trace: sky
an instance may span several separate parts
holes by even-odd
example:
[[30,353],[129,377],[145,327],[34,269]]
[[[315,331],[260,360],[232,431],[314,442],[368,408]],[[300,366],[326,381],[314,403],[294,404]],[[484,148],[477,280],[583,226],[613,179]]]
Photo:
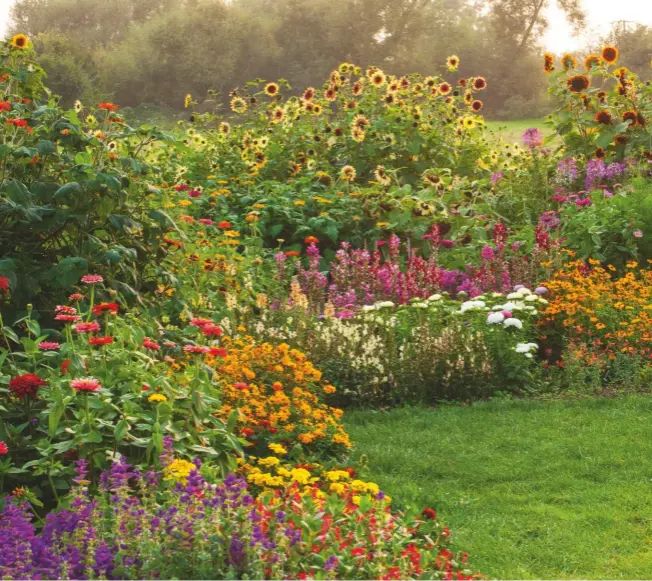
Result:
[[[550,28],[543,39],[543,43],[546,49],[555,52],[573,51],[581,48],[588,42],[608,32],[615,21],[622,20],[633,22],[638,22],[652,26],[652,0],[581,0],[588,15],[586,31],[579,37],[574,37],[571,28],[566,21],[564,14],[558,9],[554,0],[547,11],[547,16],[551,24]],[[7,23],[9,10],[13,0],[0,0],[0,36],[4,35]]]

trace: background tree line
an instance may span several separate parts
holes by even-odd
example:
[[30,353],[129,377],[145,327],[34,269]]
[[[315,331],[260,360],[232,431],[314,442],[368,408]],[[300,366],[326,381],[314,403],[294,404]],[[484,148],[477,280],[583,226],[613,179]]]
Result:
[[[341,61],[353,62],[364,67],[374,64],[395,75],[416,71],[426,74],[440,70],[448,55],[457,54],[461,59],[460,75],[484,75],[490,82],[484,97],[487,116],[497,118],[540,116],[547,108],[545,75],[542,71],[540,39],[547,26],[543,13],[548,2],[555,1],[579,29],[584,21],[580,0],[17,0],[12,9],[12,31],[25,32],[33,40],[52,87],[67,103],[79,98],[90,102],[111,99],[131,108],[146,103],[172,110],[181,110],[187,92],[200,99],[211,88],[226,96],[231,89],[254,78],[287,79],[295,89],[318,85]],[[652,40],[652,33],[648,28],[622,25],[613,30],[627,60],[648,62]]]

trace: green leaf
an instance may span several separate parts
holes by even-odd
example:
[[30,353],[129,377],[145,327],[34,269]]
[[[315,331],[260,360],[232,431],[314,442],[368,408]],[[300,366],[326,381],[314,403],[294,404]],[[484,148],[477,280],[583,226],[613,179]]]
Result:
[[59,262],[59,263],[54,269],[54,276],[57,282],[64,288],[69,288],[73,285],[78,282],[82,275],[88,271],[88,262],[85,258],[79,257],[68,257]]
[[55,192],[54,196],[54,200],[72,199],[73,196],[82,193],[82,190],[80,184],[76,182],[71,182],[62,186]]
[[88,434],[84,435],[81,439],[82,442],[87,443],[101,443],[102,441],[102,436],[98,431],[94,430]]
[[123,440],[129,428],[128,422],[124,419],[121,419],[116,425],[114,429],[114,436],[117,442]]

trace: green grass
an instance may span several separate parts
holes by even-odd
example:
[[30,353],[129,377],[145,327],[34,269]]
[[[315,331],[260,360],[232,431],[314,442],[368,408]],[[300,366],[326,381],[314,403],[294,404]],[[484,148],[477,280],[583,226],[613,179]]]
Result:
[[501,136],[506,142],[516,142],[522,145],[522,136],[525,130],[529,128],[538,128],[545,136],[551,133],[550,128],[545,125],[544,119],[538,119],[529,119],[510,121],[487,121],[486,123],[488,128],[497,135]]
[[471,564],[475,570],[498,579],[652,579],[652,398],[633,396],[617,399],[592,399],[568,402],[500,401],[476,404],[470,407],[447,407],[436,409],[401,409],[388,412],[352,411],[345,414],[346,423],[356,447],[355,456],[366,456],[369,463],[362,476],[377,482],[398,503],[435,507],[442,522],[450,527],[455,548],[468,551]]

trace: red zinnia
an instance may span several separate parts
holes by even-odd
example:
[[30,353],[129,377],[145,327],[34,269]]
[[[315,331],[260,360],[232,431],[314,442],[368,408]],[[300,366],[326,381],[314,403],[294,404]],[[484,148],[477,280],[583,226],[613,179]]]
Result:
[[153,350],[160,350],[160,345],[151,339],[147,337],[143,340],[143,347]]
[[96,322],[81,322],[83,323],[78,323],[75,327],[76,332],[83,334],[87,333],[91,333],[100,330],[100,325]]
[[218,228],[223,229],[230,229],[232,226],[230,222],[228,221],[220,221],[218,224]]
[[5,277],[0,276],[0,290],[5,291],[5,292],[9,290],[9,279]]
[[227,353],[227,350],[223,348],[216,347],[212,347],[209,352],[210,355],[216,357],[226,357]]
[[119,106],[115,105],[111,103],[102,103],[98,105],[98,109],[103,109],[109,111],[119,111]]
[[315,244],[319,243],[319,239],[314,236],[308,236],[304,241],[305,244]]
[[8,448],[4,441],[0,441],[0,456],[8,455]]
[[112,337],[91,337],[89,340],[89,344],[92,346],[99,346],[111,344],[115,341]]
[[211,323],[201,327],[202,332],[206,337],[212,336],[219,337],[223,332],[222,328],[217,325]]
[[45,381],[38,376],[33,374],[24,374],[24,375],[13,377],[9,383],[9,388],[12,394],[19,399],[33,399],[36,397],[38,390],[41,386],[48,385]]
[[430,508],[425,508],[422,513],[422,515],[425,519],[430,520],[435,520],[436,518],[436,512],[434,509]]
[[117,313],[119,309],[119,305],[116,302],[110,303],[103,302],[93,307],[92,311],[95,316],[101,316],[103,312],[108,311],[112,313]]

